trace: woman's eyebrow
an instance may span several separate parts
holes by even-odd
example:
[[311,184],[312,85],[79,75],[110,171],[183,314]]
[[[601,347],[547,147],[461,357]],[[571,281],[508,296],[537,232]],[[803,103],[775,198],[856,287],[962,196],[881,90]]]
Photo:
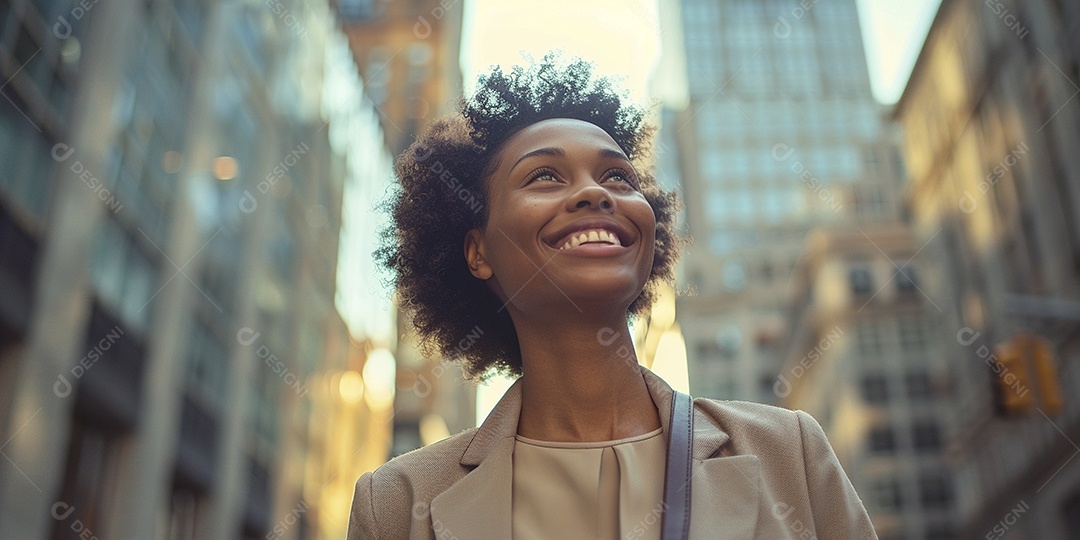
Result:
[[629,158],[622,152],[618,150],[608,148],[604,148],[599,151],[599,156],[607,158],[615,158],[629,162],[630,162]]
[[[565,157],[566,153],[563,149],[555,147],[545,147],[528,152],[520,157],[511,168],[510,171],[514,170],[520,162],[528,158],[542,155],[544,156]],[[622,151],[610,148],[603,148],[598,151],[599,156],[603,158],[614,158],[629,162],[629,159]]]
[[513,171],[520,162],[528,158],[541,155],[547,156],[564,157],[566,152],[560,148],[552,147],[546,147],[531,151],[521,156],[514,164],[509,171]]

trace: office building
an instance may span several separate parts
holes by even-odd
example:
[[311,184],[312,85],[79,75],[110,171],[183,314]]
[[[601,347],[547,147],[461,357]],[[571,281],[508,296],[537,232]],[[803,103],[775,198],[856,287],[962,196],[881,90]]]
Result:
[[1080,343],[1077,339],[1080,290],[1080,110],[1080,9],[1075,2],[944,0],[894,113],[905,132],[903,150],[910,178],[904,201],[928,265],[922,286],[943,312],[937,335],[957,380],[952,459],[957,481],[957,513],[963,538],[1077,538],[1080,534],[1080,464],[1076,433],[1080,432],[1080,407],[1074,390],[1080,386]]
[[379,440],[381,413],[357,397],[367,388],[356,372],[366,367],[368,350],[350,332],[335,305],[342,204],[346,184],[376,180],[356,177],[340,133],[345,123],[380,151],[368,157],[389,166],[373,111],[365,116],[329,106],[344,69],[355,71],[329,5],[297,2],[51,2],[13,0],[0,3],[0,72],[5,81],[0,112],[0,158],[5,172],[0,184],[1,287],[0,402],[0,538],[306,538],[343,536],[348,515],[341,512],[358,472],[386,458],[366,443]]
[[932,339],[938,314],[932,300],[921,291],[922,268],[918,245],[906,226],[896,224],[871,227],[824,228],[813,231],[794,274],[790,311],[791,329],[784,347],[784,367],[773,386],[782,406],[808,411],[820,423],[882,539],[956,539],[954,469],[946,457],[946,435],[954,430],[951,397],[954,378],[940,342]]
[[684,322],[692,392],[698,396],[778,402],[772,388],[781,367],[782,345],[786,334],[785,293],[808,230],[821,225],[891,222],[898,218],[892,196],[901,174],[892,132],[884,126],[884,110],[871,96],[855,0],[808,3],[750,0],[684,0],[680,5],[689,92],[688,105],[663,129],[675,131],[688,230],[694,241],[681,262],[685,285],[698,294],[679,298],[678,311]]

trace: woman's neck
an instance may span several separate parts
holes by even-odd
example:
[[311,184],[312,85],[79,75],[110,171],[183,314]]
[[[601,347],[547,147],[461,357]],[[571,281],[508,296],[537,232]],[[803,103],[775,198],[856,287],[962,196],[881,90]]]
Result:
[[537,324],[517,324],[524,375],[522,379],[522,404],[517,433],[533,439],[555,441],[599,441],[620,439],[650,432],[661,426],[658,413],[641,373],[624,316],[613,320],[597,319],[587,323],[579,319],[562,319],[559,323]]

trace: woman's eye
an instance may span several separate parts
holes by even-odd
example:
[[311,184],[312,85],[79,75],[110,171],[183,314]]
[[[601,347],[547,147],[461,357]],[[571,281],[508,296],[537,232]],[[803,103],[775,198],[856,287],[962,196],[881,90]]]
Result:
[[557,180],[553,172],[554,171],[546,170],[539,170],[534,173],[529,180],[529,182],[540,181],[555,181]]
[[626,183],[636,188],[636,182],[634,178],[628,173],[624,171],[620,170],[616,170],[609,172],[608,179],[615,179],[622,182]]

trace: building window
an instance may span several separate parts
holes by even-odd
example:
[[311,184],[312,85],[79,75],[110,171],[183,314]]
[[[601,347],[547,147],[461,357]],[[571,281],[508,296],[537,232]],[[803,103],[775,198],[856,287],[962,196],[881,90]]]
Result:
[[940,429],[938,425],[935,421],[927,419],[918,421],[913,425],[913,440],[916,451],[925,452],[931,452],[940,450],[942,445],[942,439]]
[[926,540],[952,540],[957,537],[951,525],[938,523],[939,524],[931,524],[927,526],[925,537]]
[[856,295],[865,295],[872,294],[872,276],[869,268],[862,265],[852,267],[849,271],[849,280],[852,293]]
[[926,334],[923,321],[919,319],[907,319],[898,321],[898,327],[900,338],[900,345],[904,351],[919,354],[925,352],[926,346]]
[[921,370],[908,373],[905,377],[905,384],[908,398],[914,400],[933,398],[935,393],[933,385],[929,375],[926,371]]
[[862,395],[865,402],[873,404],[883,404],[887,402],[888,398],[888,392],[887,381],[883,375],[877,374],[864,376],[862,380]]
[[882,352],[882,341],[880,327],[874,323],[864,323],[859,325],[857,333],[857,343],[858,353],[863,357],[880,355]]
[[915,269],[905,265],[896,271],[897,290],[902,293],[910,293],[915,292],[918,288]]
[[896,450],[895,439],[891,427],[887,426],[877,426],[870,429],[868,436],[868,447],[870,452],[878,454],[883,453],[890,453]]
[[953,499],[953,493],[950,479],[946,473],[940,472],[941,473],[929,474],[920,477],[919,481],[920,501],[923,508],[928,509],[938,509],[947,508],[951,506]]
[[895,511],[902,508],[902,501],[900,485],[896,479],[890,478],[879,480],[871,484],[870,493],[870,499],[876,504],[879,509],[887,511]]
[[107,219],[101,225],[95,243],[90,272],[90,280],[103,303],[116,312],[125,325],[141,332],[146,331],[153,308],[150,304],[156,298],[154,289],[158,278],[158,268],[142,248],[143,243],[134,238],[113,219]]
[[1066,533],[1069,538],[1080,538],[1080,487],[1076,487],[1073,492],[1061,505],[1061,515],[1065,524]]
[[97,531],[103,527],[104,515],[109,508],[110,494],[115,492],[121,434],[111,433],[100,425],[81,422],[73,422],[69,428],[69,442],[67,451],[66,466],[62,480],[60,499],[77,511],[70,522],[55,520],[52,538],[56,540],[66,540],[82,537],[72,525],[76,516],[84,526],[83,531]]

